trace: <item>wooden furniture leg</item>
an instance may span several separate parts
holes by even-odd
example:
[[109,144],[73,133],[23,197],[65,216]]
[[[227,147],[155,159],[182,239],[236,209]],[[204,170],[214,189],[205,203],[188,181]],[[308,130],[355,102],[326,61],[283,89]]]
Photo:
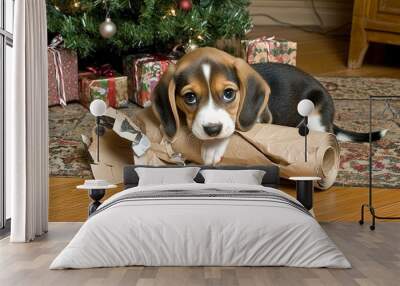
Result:
[[353,22],[352,33],[349,52],[348,63],[348,67],[353,69],[356,68],[360,68],[363,62],[366,53],[368,49],[369,43],[367,39],[367,34],[364,28],[362,19],[354,19]]

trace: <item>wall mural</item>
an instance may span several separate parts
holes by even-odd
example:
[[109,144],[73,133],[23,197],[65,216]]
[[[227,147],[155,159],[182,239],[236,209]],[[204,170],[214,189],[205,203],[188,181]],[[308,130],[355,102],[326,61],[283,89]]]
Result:
[[[280,166],[282,177],[305,175],[322,177],[317,186],[325,190],[333,185],[364,186],[368,184],[368,146],[367,141],[369,128],[368,95],[394,95],[400,86],[396,80],[367,78],[314,78],[296,70],[297,45],[293,41],[264,36],[251,40],[232,39],[223,41],[214,41],[213,45],[229,53],[197,47],[209,44],[202,36],[212,31],[211,26],[197,35],[185,34],[186,41],[176,46],[165,45],[163,53],[158,49],[129,52],[124,50],[124,55],[115,56],[118,41],[124,41],[118,31],[106,36],[110,44],[109,58],[94,36],[86,43],[73,41],[71,31],[64,31],[65,39],[56,33],[60,15],[73,19],[82,17],[82,12],[89,12],[87,8],[57,7],[49,4],[49,35],[54,37],[49,47],[50,164],[51,176],[107,177],[114,184],[122,181],[122,166],[128,164],[228,164],[233,165],[274,164]],[[374,106],[372,118],[373,139],[382,139],[373,143],[377,150],[374,160],[374,185],[381,187],[396,187],[396,179],[399,174],[400,152],[397,142],[400,136],[398,111],[400,102],[377,101]],[[88,109],[94,99],[102,99],[108,107],[105,115],[99,117],[99,123],[105,130],[100,138],[100,162],[96,162],[97,138],[95,131],[96,120]],[[309,134],[307,152],[304,147],[305,138],[298,134],[304,118],[297,112],[297,104],[304,98],[311,99],[316,107],[308,119]],[[186,10],[168,5],[160,21],[176,21],[194,11],[192,5]],[[243,25],[235,31],[248,32],[250,22],[245,16],[232,22]],[[86,20],[98,29],[97,23],[104,29],[104,20],[95,18],[90,12]],[[114,10],[110,7],[91,7],[108,14]],[[120,18],[112,17],[117,31],[120,26]],[[90,48],[89,44],[101,51],[100,55]],[[90,27],[79,27],[87,32]],[[309,161],[303,160],[306,152]],[[333,133],[339,137],[339,143]],[[285,65],[265,64],[280,63]]]

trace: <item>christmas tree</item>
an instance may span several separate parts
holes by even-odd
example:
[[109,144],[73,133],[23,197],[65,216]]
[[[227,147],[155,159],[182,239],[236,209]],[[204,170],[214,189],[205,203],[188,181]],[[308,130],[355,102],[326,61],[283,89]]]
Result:
[[191,43],[200,46],[212,46],[219,39],[243,38],[246,32],[251,29],[251,21],[247,8],[249,0],[132,0],[47,0],[48,29],[51,36],[59,33],[63,37],[65,47],[76,50],[81,58],[92,57],[100,52],[116,55],[120,55],[135,52],[169,52],[175,45]]

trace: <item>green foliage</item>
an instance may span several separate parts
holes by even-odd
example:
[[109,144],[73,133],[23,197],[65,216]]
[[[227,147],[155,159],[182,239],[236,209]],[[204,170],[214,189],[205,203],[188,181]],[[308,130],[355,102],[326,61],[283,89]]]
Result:
[[[66,48],[76,49],[81,58],[87,57],[100,50],[105,50],[116,55],[133,51],[143,51],[150,52],[163,51],[181,43],[185,43],[191,38],[200,46],[213,45],[216,40],[223,38],[243,38],[246,31],[251,30],[251,20],[247,10],[249,0],[192,0],[193,6],[190,11],[179,10],[178,0],[107,0],[111,18],[117,27],[117,33],[110,39],[103,39],[99,32],[99,25],[104,21],[106,14],[104,0],[47,0],[47,6],[48,28],[50,35],[60,33],[63,37]],[[79,7],[75,7],[73,3],[80,3]]]

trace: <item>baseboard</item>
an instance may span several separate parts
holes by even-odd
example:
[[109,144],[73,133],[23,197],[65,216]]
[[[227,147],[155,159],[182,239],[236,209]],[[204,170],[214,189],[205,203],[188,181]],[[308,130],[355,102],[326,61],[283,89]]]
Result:
[[[312,26],[319,25],[319,22],[312,8],[311,0],[256,0],[251,2],[249,9],[251,15],[258,14],[268,14],[281,21],[303,26]],[[343,0],[315,0],[315,6],[323,21],[326,27],[336,27],[343,24],[351,22],[353,6],[353,1]],[[261,16],[253,16],[253,23],[256,25],[280,25],[268,18]]]

